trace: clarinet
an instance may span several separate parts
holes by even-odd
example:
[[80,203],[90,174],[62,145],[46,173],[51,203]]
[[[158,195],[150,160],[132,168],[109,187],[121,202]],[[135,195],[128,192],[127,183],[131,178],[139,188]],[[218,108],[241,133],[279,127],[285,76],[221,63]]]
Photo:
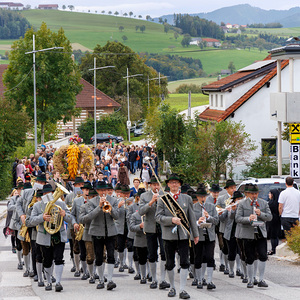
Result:
[[[207,223],[206,221],[207,219],[205,215],[206,208],[205,210],[204,204],[201,203],[200,205],[202,209],[202,217],[206,218],[205,219],[203,223],[203,224]],[[208,232],[206,227],[203,228],[203,233],[204,235],[208,235]]]
[[[257,210],[257,201],[256,199],[253,203],[253,213],[256,217],[256,218],[253,222],[255,225],[256,220],[257,222],[257,215],[255,211],[256,208]],[[256,226],[254,225],[254,233],[257,234],[258,234],[258,226]]]

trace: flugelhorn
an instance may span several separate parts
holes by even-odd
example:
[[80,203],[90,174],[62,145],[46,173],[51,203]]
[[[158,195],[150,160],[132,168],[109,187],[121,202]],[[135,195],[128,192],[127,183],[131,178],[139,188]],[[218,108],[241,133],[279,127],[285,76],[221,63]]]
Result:
[[105,201],[103,204],[102,209],[104,213],[110,213],[112,209],[112,207],[110,203],[111,202]]

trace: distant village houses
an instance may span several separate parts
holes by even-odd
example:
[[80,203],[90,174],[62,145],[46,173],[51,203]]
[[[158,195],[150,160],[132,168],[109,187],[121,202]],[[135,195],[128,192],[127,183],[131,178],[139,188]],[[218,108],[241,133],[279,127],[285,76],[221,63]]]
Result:
[[0,2],[0,9],[11,10],[22,10],[24,9],[24,5],[22,3],[6,2]]
[[38,7],[38,9],[47,10],[58,10],[58,6],[59,8],[58,4],[40,4]]
[[192,38],[190,44],[191,45],[199,45],[201,42],[205,42],[207,47],[219,47],[221,46],[221,42],[219,40],[212,38]]

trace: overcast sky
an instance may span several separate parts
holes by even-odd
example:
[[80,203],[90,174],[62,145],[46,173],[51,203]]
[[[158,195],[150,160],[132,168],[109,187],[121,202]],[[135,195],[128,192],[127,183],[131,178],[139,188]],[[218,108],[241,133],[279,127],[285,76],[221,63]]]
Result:
[[287,0],[283,1],[265,0],[250,0],[246,1],[240,0],[212,0],[208,1],[190,0],[147,0],[143,1],[139,0],[110,0],[108,1],[98,0],[41,0],[19,0],[13,2],[20,2],[25,5],[30,4],[32,8],[41,4],[58,4],[61,9],[62,5],[75,5],[75,10],[80,12],[90,10],[92,12],[96,10],[100,12],[105,9],[106,12],[110,10],[114,13],[116,11],[124,13],[131,11],[136,15],[140,14],[144,16],[149,14],[152,17],[158,17],[165,14],[182,13],[191,13],[208,12],[227,6],[247,3],[253,6],[268,10],[273,9],[288,9],[300,5],[298,0]]

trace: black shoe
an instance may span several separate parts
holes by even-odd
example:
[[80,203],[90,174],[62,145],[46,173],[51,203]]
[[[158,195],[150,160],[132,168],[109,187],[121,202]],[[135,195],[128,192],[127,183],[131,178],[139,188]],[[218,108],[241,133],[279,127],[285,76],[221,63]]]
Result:
[[88,273],[84,273],[81,278],[81,280],[86,280],[90,277]]
[[141,280],[141,275],[140,274],[136,274],[134,277],[134,280]]
[[55,292],[59,292],[63,290],[63,288],[61,284],[60,283],[56,283],[55,288]]
[[253,285],[254,283],[254,285],[258,285],[258,280],[254,277]]
[[197,285],[197,289],[203,289],[203,285],[201,281],[198,281]]
[[49,283],[45,286],[45,290],[48,291],[52,290],[52,284],[50,283],[49,285]]
[[224,270],[224,275],[228,275],[229,274],[229,270],[227,269]]
[[248,278],[246,276],[244,279],[243,277],[242,283],[248,283]]
[[268,287],[268,284],[263,280],[259,282],[258,283],[258,287]]
[[124,272],[124,268],[125,267],[121,266],[120,265],[119,272]]
[[180,269],[181,269],[182,268],[177,269],[177,273],[180,273]]
[[140,284],[146,284],[147,282],[146,278],[142,278],[140,281]]
[[33,280],[35,281],[33,282],[38,282],[38,275],[36,275],[38,274],[34,275]]
[[56,282],[56,278],[52,275],[51,274],[51,279],[52,283],[55,283]]
[[211,282],[207,284],[207,289],[210,290],[214,289],[217,287]]
[[190,270],[189,275],[190,280],[191,279],[194,279],[194,275]]
[[163,289],[170,288],[170,284],[165,281],[163,281],[159,283],[159,289]]
[[103,289],[105,286],[104,282],[99,282],[99,283],[96,288],[99,289]]
[[126,263],[123,267],[124,269],[128,269],[128,265],[127,267]]
[[44,282],[38,282],[38,287],[44,287]]
[[223,264],[221,264],[219,268],[220,273],[221,272],[224,272],[225,270],[225,265]]
[[234,278],[235,277],[234,272],[229,272],[229,278]]
[[111,290],[115,288],[116,288],[116,284],[112,281],[110,281],[107,285],[107,290]]
[[27,270],[23,273],[23,277],[29,277],[29,271]]
[[95,283],[95,279],[92,275],[89,280],[90,285],[91,284],[94,284]]
[[150,289],[156,289],[157,287],[157,283],[158,282],[154,281],[150,284]]
[[197,286],[198,285],[198,281],[195,277],[191,285],[192,286]]
[[29,273],[29,277],[34,277],[35,275],[34,271],[30,271]]
[[207,283],[205,278],[202,279],[202,284],[203,286],[207,286]]
[[76,271],[74,274],[74,277],[80,277],[81,274],[80,271]]
[[135,273],[135,270],[131,267],[128,268],[128,273],[132,274]]
[[176,293],[176,290],[173,288],[171,288],[168,294],[168,297],[175,297]]
[[242,276],[243,274],[240,269],[237,269],[236,272],[236,276]]
[[107,279],[104,275],[104,281],[106,284],[107,280]]
[[189,299],[190,297],[190,296],[186,291],[182,291],[179,295],[179,298],[182,299]]
[[119,267],[119,263],[117,262],[115,262],[114,267],[114,268],[118,268]]
[[254,284],[250,281],[249,283],[248,281],[247,288],[253,288],[254,286]]
[[241,276],[241,279],[244,279],[244,274],[241,274],[240,278]]
[[148,272],[146,279],[147,277],[148,282],[152,282],[152,275],[151,277],[149,273]]
[[21,263],[19,263],[17,269],[19,270],[23,270],[23,264]]
[[93,275],[94,279],[99,279],[99,275],[96,273],[94,273],[94,277]]
[[73,266],[70,271],[71,272],[75,272],[76,271],[76,267],[74,266]]

